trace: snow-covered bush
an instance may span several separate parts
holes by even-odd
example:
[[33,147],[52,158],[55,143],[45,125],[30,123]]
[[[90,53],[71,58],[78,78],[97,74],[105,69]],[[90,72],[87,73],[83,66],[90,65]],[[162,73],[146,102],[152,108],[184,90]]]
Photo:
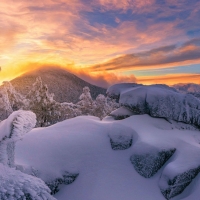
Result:
[[25,111],[19,110],[21,111],[16,111],[11,114],[8,118],[0,123],[0,162],[5,165],[7,165],[11,167],[14,167],[14,163],[15,145],[16,141],[22,139],[23,135],[30,131],[35,125],[36,123],[36,118],[35,114],[29,111]]
[[55,198],[54,197],[50,195],[50,190],[41,179],[23,173],[19,171],[5,166],[0,163],[0,199],[3,200],[55,200]]

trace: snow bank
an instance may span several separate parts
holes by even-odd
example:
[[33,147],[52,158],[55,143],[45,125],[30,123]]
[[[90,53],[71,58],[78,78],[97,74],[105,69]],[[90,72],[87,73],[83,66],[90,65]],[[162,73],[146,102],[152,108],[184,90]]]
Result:
[[184,122],[189,124],[193,124],[200,127],[200,101],[192,95],[186,94],[181,94],[175,91],[175,89],[163,85],[141,86],[134,87],[131,85],[126,85],[126,88],[123,83],[122,85],[118,84],[119,85],[115,85],[108,89],[108,94],[111,96],[116,96],[117,93],[119,97],[119,103],[124,106],[130,109],[135,113],[140,114],[148,114],[153,117],[158,117],[170,119],[181,122]]

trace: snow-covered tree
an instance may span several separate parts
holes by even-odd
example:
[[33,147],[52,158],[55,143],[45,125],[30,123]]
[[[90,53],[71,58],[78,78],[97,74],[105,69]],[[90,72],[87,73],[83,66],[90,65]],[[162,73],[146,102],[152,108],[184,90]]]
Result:
[[108,115],[114,110],[120,106],[113,100],[101,94],[99,94],[96,99],[94,103],[93,109],[94,109],[93,111],[94,115],[100,118],[101,119],[102,119]]
[[29,111],[25,111],[19,110],[21,111],[16,111],[12,113],[9,117],[0,123],[0,200],[17,200],[28,199],[55,200],[55,198],[50,195],[50,190],[41,179],[25,174],[19,171],[14,169],[15,165],[14,164],[14,151],[15,143],[22,138],[24,134],[28,132],[35,126],[36,122],[36,118],[35,114]]
[[18,93],[10,82],[6,81],[4,83],[3,81],[3,86],[6,91],[8,95],[9,101],[13,111],[15,111],[21,109],[26,105],[27,101],[24,96],[23,96],[19,93]]
[[65,103],[67,102],[61,103],[57,102],[53,99],[54,95],[49,93],[47,85],[43,84],[42,79],[38,77],[32,88],[28,94],[27,93],[26,99],[28,100],[28,104],[24,107],[24,109],[29,110],[31,110],[36,114],[37,118],[37,126],[39,127],[43,127],[51,125],[63,120],[75,117],[82,114],[79,108],[80,106],[76,105],[72,103]]
[[13,111],[13,110],[10,103],[7,91],[4,87],[0,87],[0,120],[3,120],[7,118]]
[[72,103],[68,103],[64,102],[65,103],[61,103],[59,104],[58,113],[59,117],[59,121],[61,121],[72,118],[78,116],[80,116],[82,114],[80,108],[80,106]]
[[47,85],[43,84],[41,77],[38,77],[33,85],[32,89],[29,92],[26,97],[27,100],[28,98],[28,102],[24,109],[33,111],[36,114],[37,118],[37,126],[43,127],[48,125],[52,124],[53,118],[52,120],[53,113],[56,107],[56,101],[53,100],[53,94],[48,93],[48,89]]
[[36,123],[36,118],[35,114],[29,111],[24,111],[20,110],[14,112],[6,119],[0,123],[0,163],[7,165],[11,167],[14,167],[14,158],[15,144],[18,140],[22,139],[23,135],[30,131],[35,125]]
[[81,100],[76,104],[79,106],[80,106],[81,113],[84,115],[93,115],[93,113],[94,107],[93,109],[94,104],[93,100],[91,96],[89,87],[84,87],[83,89],[83,93],[81,94],[79,99]]

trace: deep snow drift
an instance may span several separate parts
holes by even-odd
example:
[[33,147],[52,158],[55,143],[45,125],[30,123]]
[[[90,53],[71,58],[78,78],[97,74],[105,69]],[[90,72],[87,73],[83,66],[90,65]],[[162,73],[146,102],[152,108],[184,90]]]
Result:
[[[40,128],[34,129],[27,134],[22,141],[17,143],[16,152],[16,162],[20,170],[38,177],[47,183],[55,194],[55,198],[59,200],[120,200],[127,200],[134,199],[141,200],[184,199],[197,199],[200,195],[200,187],[198,174],[200,165],[200,135],[198,130],[182,130],[176,129],[180,125],[161,119],[153,118],[147,115],[135,115],[120,121],[109,120],[101,121],[95,117],[79,117],[61,122],[47,128]],[[182,129],[185,126],[181,124]]]

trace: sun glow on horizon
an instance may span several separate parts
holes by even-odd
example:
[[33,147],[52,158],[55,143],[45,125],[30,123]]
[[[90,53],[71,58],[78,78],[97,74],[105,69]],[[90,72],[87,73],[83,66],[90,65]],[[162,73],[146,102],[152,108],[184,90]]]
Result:
[[[92,0],[90,4],[86,4],[84,0],[70,1],[59,0],[55,2],[48,0],[44,0],[42,3],[38,0],[34,1],[22,0],[15,2],[11,0],[2,0],[0,3],[0,26],[1,30],[0,35],[0,65],[3,69],[0,73],[0,83],[7,80],[10,80],[24,73],[42,66],[52,66],[63,67],[80,77],[95,84],[106,87],[117,82],[134,82],[150,84],[157,83],[171,84],[185,81],[199,83],[198,79],[200,59],[200,33],[199,28],[200,26],[199,17],[200,2],[193,0],[189,2],[170,1],[166,0],[159,4],[154,0],[146,1],[131,0],[101,1]],[[187,73],[179,66],[188,66]],[[171,73],[166,73],[166,68],[170,69]],[[155,70],[161,71],[157,74]],[[151,71],[149,75],[146,74]]]

